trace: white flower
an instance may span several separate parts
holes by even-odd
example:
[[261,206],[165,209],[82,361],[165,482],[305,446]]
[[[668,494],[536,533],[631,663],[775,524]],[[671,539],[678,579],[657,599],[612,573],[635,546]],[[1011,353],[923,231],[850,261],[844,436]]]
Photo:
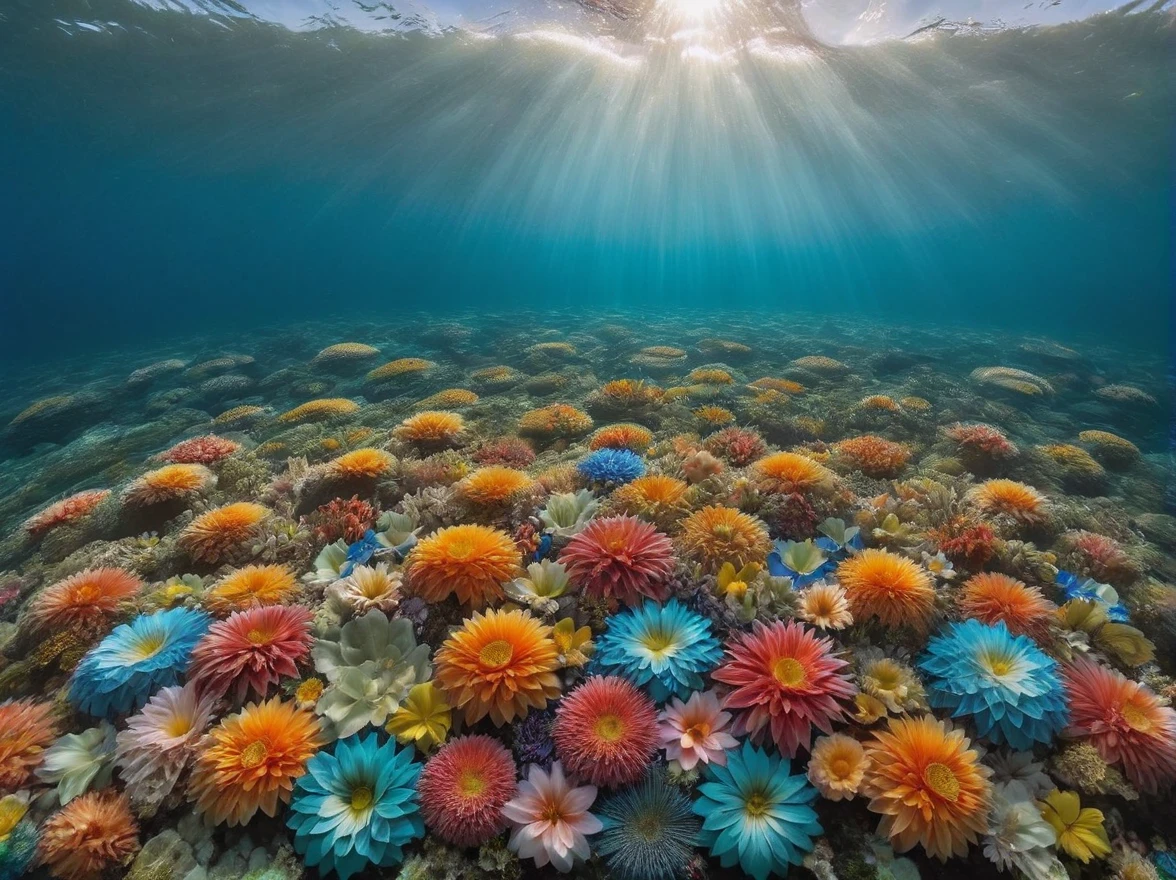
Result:
[[42,781],[57,784],[57,793],[62,806],[93,788],[99,789],[109,785],[113,771],[116,743],[116,733],[114,727],[104,720],[97,727],[88,729],[79,734],[67,734],[59,738],[44,754],[41,766],[37,769],[36,774]]
[[946,557],[942,551],[935,554],[934,556],[925,551],[922,554],[924,567],[933,574],[936,578],[944,580],[950,580],[954,578],[956,574],[952,563]]
[[314,560],[315,570],[303,576],[303,581],[311,585],[330,585],[339,579],[341,570],[346,563],[348,546],[344,540],[340,539],[333,543],[326,545]]
[[1030,880],[1055,880],[1060,876],[1065,878],[1065,872],[1054,854],[1053,847],[1056,842],[1056,834],[1052,826],[1043,819],[1028,788],[1020,781],[1012,781],[994,787],[993,807],[989,817],[989,835],[984,839],[983,854],[1002,871],[1014,869],[1024,873]]
[[992,767],[994,775],[994,783],[1018,782],[1024,785],[1030,795],[1035,799],[1040,799],[1057,787],[1053,780],[1044,771],[1044,765],[1034,760],[1034,754],[1030,751],[1019,752],[1003,751],[990,753],[987,757],[987,763]]
[[534,860],[538,868],[550,863],[558,872],[569,872],[576,862],[585,860],[591,855],[587,836],[600,831],[603,826],[599,819],[588,811],[595,801],[597,790],[594,786],[573,787],[565,778],[561,764],[557,761],[553,765],[549,775],[536,765],[531,765],[527,779],[520,782],[517,796],[503,806],[502,813],[514,826],[507,846],[521,858]]

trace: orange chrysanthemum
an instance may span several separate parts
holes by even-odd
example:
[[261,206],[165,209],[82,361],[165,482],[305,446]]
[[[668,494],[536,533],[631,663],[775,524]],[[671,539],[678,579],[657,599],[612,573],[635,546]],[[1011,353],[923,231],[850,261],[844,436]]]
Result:
[[926,629],[934,610],[935,594],[933,580],[930,574],[910,560],[885,550],[867,549],[844,560],[837,569],[837,578],[847,594],[853,616],[859,623],[870,617],[877,618],[884,626],[895,627],[907,624],[921,631]]
[[876,732],[866,751],[870,764],[861,790],[870,798],[869,809],[882,815],[878,834],[889,837],[896,851],[904,853],[920,843],[928,855],[946,861],[949,857],[966,855],[968,846],[986,832],[991,799],[990,770],[980,763],[978,752],[969,748],[970,741],[961,730],[955,730],[932,716],[891,718],[887,730]]
[[832,485],[835,479],[834,474],[821,464],[806,456],[788,452],[779,452],[761,459],[752,465],[752,472],[759,486],[763,491],[787,495],[798,493],[802,495],[827,488]]
[[603,448],[626,449],[639,453],[644,452],[652,442],[653,436],[651,431],[640,425],[629,423],[621,423],[602,427],[593,434],[589,442],[589,449],[598,450]]
[[910,457],[910,452],[905,446],[874,435],[865,435],[841,441],[834,446],[844,461],[867,476],[878,479],[895,478],[902,471]]
[[733,508],[717,506],[708,506],[693,513],[682,521],[677,543],[683,556],[700,564],[707,573],[716,573],[724,562],[731,562],[737,570],[751,563],[762,564],[771,549],[767,526],[759,519]]
[[798,615],[807,622],[822,629],[840,630],[852,624],[853,618],[844,588],[837,584],[818,582],[799,593]]
[[280,806],[289,802],[295,781],[305,773],[307,762],[322,744],[319,721],[309,712],[298,709],[294,703],[275,698],[259,704],[250,703],[240,712],[226,717],[204,738],[188,789],[196,802],[196,809],[215,824],[244,825],[260,810],[268,816],[275,816]]
[[267,508],[259,504],[248,502],[237,502],[213,509],[195,518],[182,532],[178,540],[179,545],[195,560],[214,564],[256,535],[259,525],[271,514]]
[[133,506],[147,506],[184,498],[215,484],[216,477],[208,468],[200,464],[188,463],[170,464],[143,474],[124,491],[123,499],[126,504]]
[[36,628],[48,631],[71,630],[85,636],[102,635],[107,631],[121,603],[133,597],[143,586],[142,582],[132,574],[120,568],[100,568],[82,571],[43,590],[32,600],[29,611],[29,620]]
[[125,794],[108,791],[97,791],[85,794],[73,800],[47,820],[42,827],[39,844],[40,857],[52,875],[60,880],[97,880],[117,868],[126,868],[139,850],[138,828]]
[[560,682],[555,673],[557,666],[557,648],[551,636],[551,627],[542,625],[527,612],[521,610],[505,611],[491,610],[484,616],[477,612],[446,640],[436,655],[436,681],[446,691],[451,705],[464,711],[466,723],[472,725],[488,715],[497,727],[524,718],[530,708],[544,709],[548,700],[559,698]]
[[423,540],[413,549],[405,569],[411,591],[429,602],[440,602],[453,593],[462,603],[480,608],[503,597],[503,585],[517,575],[521,562],[521,554],[510,535],[496,529],[474,524],[468,524],[441,529]]
[[376,479],[388,473],[396,460],[391,454],[383,450],[372,448],[360,448],[339,456],[327,464],[328,472],[337,479],[348,480]]
[[452,412],[440,411],[424,411],[403,420],[393,431],[395,436],[405,442],[424,447],[440,447],[458,444],[465,430],[465,422],[461,415]]
[[1057,608],[1040,591],[1004,574],[987,572],[975,575],[964,584],[958,603],[961,613],[967,618],[974,618],[990,625],[1002,620],[1011,633],[1029,636],[1040,643],[1050,639],[1050,626]]
[[50,505],[29,519],[24,524],[24,528],[32,537],[38,537],[60,525],[74,522],[88,515],[103,501],[110,495],[110,490],[88,490],[70,496]]
[[204,595],[204,606],[214,613],[222,615],[243,609],[287,603],[298,593],[298,586],[294,573],[284,566],[273,564],[269,565],[250,565],[231,573]]
[[689,510],[686,495],[689,487],[684,481],[667,475],[653,474],[637,478],[615,490],[609,498],[610,508],[639,517],[663,527],[677,520]]
[[810,781],[822,796],[833,801],[851,799],[857,794],[869,764],[862,744],[852,737],[842,734],[833,734],[816,739],[813,746],[807,774]]
[[53,742],[57,735],[57,727],[52,704],[45,702],[41,703],[30,700],[17,700],[0,703],[0,794],[7,794],[22,788],[28,781],[34,769],[40,764],[44,750]]
[[1038,525],[1046,519],[1048,511],[1045,497],[1032,487],[1023,483],[1006,479],[992,479],[984,482],[974,487],[968,494],[968,499],[984,513],[989,515],[1004,514],[1026,526]]
[[524,472],[505,466],[495,465],[477,469],[458,483],[456,490],[459,497],[476,506],[489,507],[496,507],[508,504],[521,494],[535,486],[534,480]]

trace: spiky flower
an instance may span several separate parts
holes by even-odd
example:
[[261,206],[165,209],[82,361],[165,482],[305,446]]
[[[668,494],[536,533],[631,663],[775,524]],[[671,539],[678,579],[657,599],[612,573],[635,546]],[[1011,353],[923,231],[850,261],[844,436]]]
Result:
[[958,602],[961,613],[967,618],[972,618],[987,624],[1003,622],[1011,633],[1027,636],[1042,644],[1050,639],[1050,627],[1057,609],[1040,591],[1004,574],[984,572],[974,576],[964,583]]
[[835,483],[836,478],[832,472],[813,459],[796,453],[780,452],[761,459],[752,465],[752,472],[760,488],[767,492],[788,495],[796,493],[803,495],[826,489]]
[[213,509],[195,518],[180,534],[177,544],[195,560],[211,564],[216,563],[255,537],[261,524],[271,513],[265,506],[251,502],[237,502]]
[[250,565],[232,572],[204,594],[204,606],[217,615],[226,615],[233,611],[278,604],[286,604],[298,593],[298,586],[293,573],[283,565]]
[[766,525],[759,519],[733,508],[718,506],[708,506],[692,513],[682,521],[677,543],[684,557],[700,564],[705,573],[715,573],[728,561],[737,569],[753,563],[762,565],[772,547]]
[[34,627],[50,632],[65,630],[73,631],[84,637],[100,636],[106,632],[119,609],[120,604],[134,596],[143,586],[142,582],[131,573],[119,568],[99,568],[85,570],[48,587],[37,594],[29,605],[28,616]]
[[270,687],[285,677],[298,677],[297,664],[308,655],[312,640],[310,632],[311,614],[304,606],[267,606],[233,613],[227,620],[215,622],[193,651],[189,678],[201,692],[221,696],[231,693],[236,700],[241,701],[251,692],[261,698],[266,696]]
[[77,522],[92,513],[100,503],[110,496],[110,490],[89,490],[77,493],[50,505],[25,521],[23,528],[34,538],[38,538],[60,525]]
[[43,759],[44,751],[53,741],[58,733],[53,704],[25,699],[0,703],[0,752],[0,792],[11,792],[23,788]]
[[535,486],[535,481],[524,472],[500,465],[493,465],[475,470],[459,482],[456,487],[457,496],[472,505],[485,508],[501,507],[509,504],[521,495]]
[[599,598],[615,599],[627,605],[636,605],[645,598],[664,600],[669,594],[669,580],[675,566],[671,540],[651,525],[629,516],[595,518],[571,540],[560,556],[573,583],[581,587],[589,595]]
[[841,630],[853,623],[853,618],[845,591],[840,585],[818,582],[799,593],[798,613],[801,618],[812,625],[822,629]]
[[139,850],[138,827],[131,812],[125,795],[112,792],[93,792],[74,800],[49,818],[42,827],[39,847],[41,859],[48,868],[51,875],[59,880],[98,880],[111,871],[126,868]]
[[925,632],[934,610],[935,593],[933,581],[929,574],[909,559],[885,550],[867,549],[844,560],[837,569],[837,578],[847,595],[854,618],[860,623],[871,617],[878,619],[884,626],[893,627],[907,625]]
[[915,670],[906,663],[875,648],[867,648],[854,652],[858,670],[858,683],[862,692],[882,702],[889,713],[900,714],[928,708],[923,686]]
[[430,602],[440,602],[450,595],[456,595],[461,602],[477,609],[503,598],[503,585],[517,575],[521,562],[521,554],[509,535],[499,530],[475,524],[468,524],[441,529],[418,543],[409,557],[405,571],[412,592]]
[[1045,521],[1048,515],[1047,500],[1034,488],[1026,484],[1006,479],[992,479],[979,484],[968,493],[968,500],[985,515],[1005,515],[1023,526],[1036,526]]
[[557,752],[565,767],[576,777],[600,786],[615,786],[631,783],[640,778],[649,764],[659,744],[656,709],[652,701],[625,679],[609,676],[595,676],[588,679],[565,697],[559,706],[553,732]]
[[161,460],[176,464],[197,464],[208,465],[219,461],[241,450],[241,444],[215,435],[204,435],[179,442],[157,456]]
[[373,480],[383,476],[391,470],[396,460],[391,454],[383,450],[372,448],[360,448],[348,452],[335,458],[327,464],[326,468],[329,475],[338,480]]
[[503,806],[503,814],[513,826],[508,846],[522,859],[533,859],[537,868],[550,864],[559,872],[566,873],[577,863],[588,859],[590,852],[587,836],[600,831],[603,826],[599,819],[588,812],[595,800],[597,791],[594,786],[575,787],[566,780],[560,762],[555,762],[549,773],[539,766],[530,767],[527,777],[520,783],[518,794]]
[[640,517],[662,528],[669,527],[687,513],[689,508],[686,498],[689,487],[685,481],[668,475],[650,474],[636,479],[615,490],[609,497],[610,507],[618,512]]
[[667,784],[664,773],[654,770],[645,774],[639,783],[624,789],[598,803],[596,813],[604,827],[595,841],[596,851],[607,864],[610,875],[620,880],[673,880],[685,876],[699,836],[700,822],[692,813],[689,799],[677,788]]
[[690,771],[700,763],[725,763],[727,750],[734,748],[739,744],[729,732],[732,715],[722,710],[718,696],[712,691],[695,691],[685,704],[676,696],[659,716],[659,735],[668,760],[677,761],[683,770]]
[[630,482],[644,475],[646,469],[644,461],[640,455],[627,449],[602,448],[593,452],[577,465],[577,470],[583,478],[591,483],[622,484]]
[[428,828],[441,839],[459,846],[478,846],[500,832],[507,825],[501,808],[516,795],[516,768],[510,753],[501,743],[484,734],[460,737],[443,746],[425,765],[418,784],[423,817]]
[[123,500],[125,504],[135,507],[143,507],[186,498],[216,484],[216,477],[208,468],[200,464],[171,464],[149,471],[138,478],[123,492]]
[[465,431],[465,420],[457,413],[442,411],[424,411],[409,417],[402,421],[393,431],[394,435],[402,441],[427,449],[456,445],[461,441]]

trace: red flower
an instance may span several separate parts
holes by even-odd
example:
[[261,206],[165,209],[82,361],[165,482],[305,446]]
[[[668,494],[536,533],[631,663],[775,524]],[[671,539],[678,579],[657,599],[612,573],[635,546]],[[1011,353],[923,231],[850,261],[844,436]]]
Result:
[[616,676],[591,677],[564,698],[559,707],[552,733],[557,752],[566,769],[575,776],[596,785],[615,786],[635,782],[643,775],[660,743],[656,708],[652,701],[627,680]]
[[670,590],[668,581],[673,572],[675,562],[671,540],[651,525],[631,516],[617,516],[593,520],[571,540],[558,559],[565,565],[572,582],[582,587],[590,595],[618,600],[627,605],[638,605],[647,597],[660,601],[668,598]]
[[187,676],[201,692],[223,696],[233,689],[239,702],[251,691],[263,699],[270,687],[284,677],[298,676],[297,664],[308,656],[313,640],[310,630],[311,612],[303,606],[265,606],[234,613],[225,620],[214,623],[193,650]]
[[509,751],[498,741],[485,735],[459,737],[445,745],[423,768],[418,785],[422,816],[428,828],[445,841],[460,846],[478,846],[501,832],[507,824],[501,809],[516,793],[516,767]]

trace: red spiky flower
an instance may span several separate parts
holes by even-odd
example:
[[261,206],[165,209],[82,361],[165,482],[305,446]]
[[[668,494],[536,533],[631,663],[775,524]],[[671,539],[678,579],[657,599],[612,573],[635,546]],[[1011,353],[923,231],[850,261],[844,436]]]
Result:
[[509,751],[498,741],[486,735],[472,735],[458,738],[445,745],[424,766],[418,784],[422,817],[430,830],[445,841],[460,846],[478,846],[501,832],[507,825],[501,809],[516,793],[516,767]]
[[160,454],[158,458],[164,461],[180,464],[212,464],[230,456],[241,449],[241,444],[215,435],[206,435],[179,442]]
[[203,693],[221,696],[233,691],[236,699],[241,702],[250,691],[264,700],[269,688],[285,677],[298,676],[297,664],[306,658],[314,641],[310,630],[311,612],[303,606],[264,606],[234,613],[225,620],[214,623],[192,652],[187,678]]
[[596,676],[588,679],[565,697],[558,709],[552,733],[558,755],[566,769],[578,778],[596,785],[615,786],[633,783],[643,775],[660,743],[656,708],[653,702],[626,679],[615,676]]
[[673,573],[675,562],[671,540],[651,525],[631,515],[595,519],[571,540],[558,559],[565,565],[571,581],[592,596],[618,600],[627,605],[639,605],[646,597],[661,601],[669,597],[669,579]]

